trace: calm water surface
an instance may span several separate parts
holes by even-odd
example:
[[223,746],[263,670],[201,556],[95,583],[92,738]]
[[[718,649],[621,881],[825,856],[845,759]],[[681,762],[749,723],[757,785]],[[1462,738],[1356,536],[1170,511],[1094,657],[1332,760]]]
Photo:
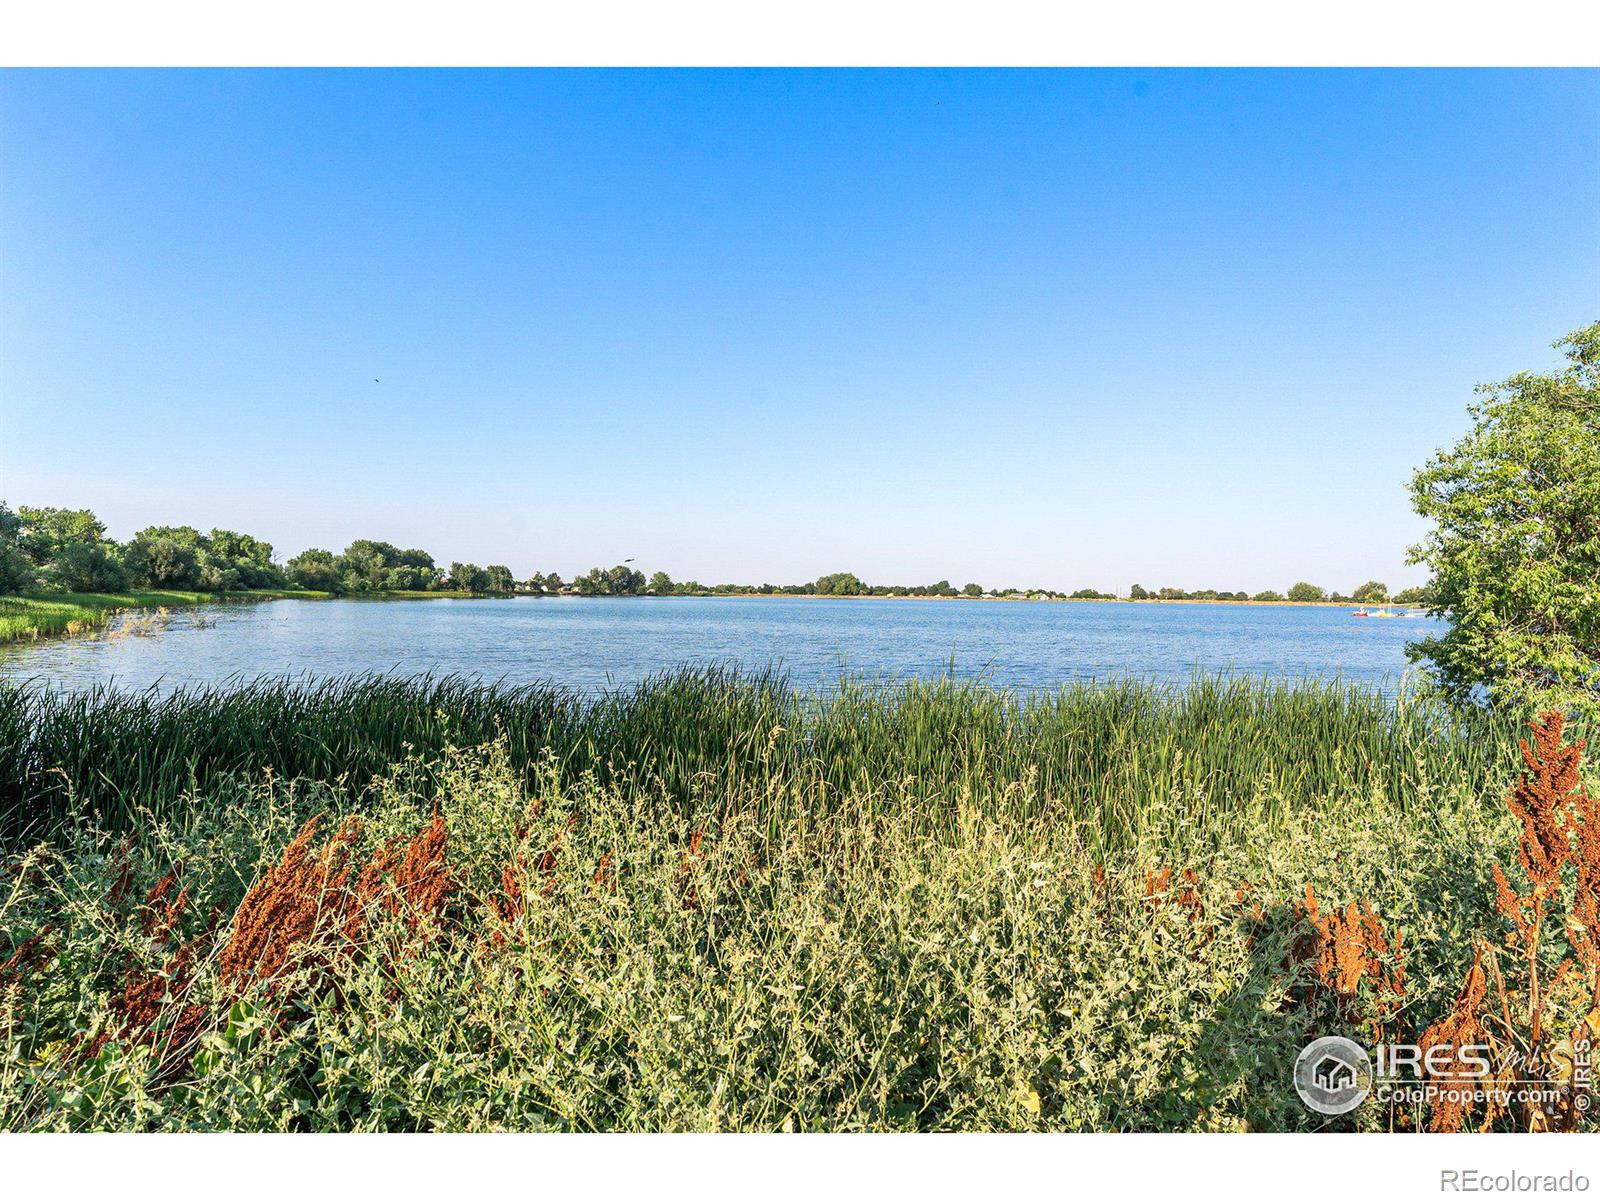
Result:
[[1396,687],[1407,666],[1403,645],[1436,629],[1432,619],[1359,620],[1340,607],[766,598],[525,598],[508,600],[296,601],[225,605],[174,613],[170,626],[156,635],[62,640],[0,650],[0,677],[82,688],[105,682],[132,689],[192,683],[222,684],[263,675],[320,676],[367,672],[462,674],[520,682],[550,680],[590,691],[636,681],[665,668],[694,663],[780,664],[798,686],[824,686],[844,672],[885,677],[931,676],[954,669],[1010,687],[1051,688],[1073,681],[1130,675],[1182,683],[1198,671],[1231,671],[1285,678],[1312,676]]

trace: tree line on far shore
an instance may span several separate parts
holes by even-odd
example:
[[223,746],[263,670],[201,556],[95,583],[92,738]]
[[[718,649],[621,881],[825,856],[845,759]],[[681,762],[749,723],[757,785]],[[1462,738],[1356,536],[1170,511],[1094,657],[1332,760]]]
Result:
[[[240,532],[215,528],[206,534],[190,526],[151,526],[123,544],[106,537],[104,524],[91,511],[21,506],[15,511],[0,502],[0,591],[119,593],[129,588],[217,593],[257,590],[302,590],[347,595],[452,591],[480,595],[788,595],[1059,599],[1120,599],[1088,587],[1069,593],[1049,589],[1010,587],[986,589],[971,581],[958,589],[946,579],[924,585],[867,584],[852,572],[826,574],[813,581],[786,585],[678,582],[661,570],[650,576],[625,564],[591,570],[568,581],[556,573],[537,573],[519,582],[507,566],[452,562],[445,568],[426,552],[371,539],[356,539],[340,554],[315,547],[277,564],[271,543]],[[1373,581],[1359,586],[1349,597],[1301,582],[1281,593],[1132,587],[1127,599],[1150,600],[1386,602],[1391,599],[1385,584]],[[1426,603],[1426,589],[1412,588],[1391,597],[1397,603]]]
[[1430,595],[1426,587],[1411,587],[1391,595],[1386,584],[1374,580],[1361,584],[1349,596],[1304,582],[1294,584],[1285,594],[1269,590],[1255,593],[1206,589],[1191,591],[1169,586],[1153,590],[1134,583],[1126,596],[1085,588],[1070,592],[1039,588],[1001,587],[987,589],[971,581],[959,589],[945,579],[929,585],[895,585],[867,584],[850,571],[825,575],[813,582],[789,585],[702,584],[696,581],[675,582],[663,572],[654,573],[643,593],[661,595],[799,595],[1098,600],[1153,600],[1370,603],[1426,604]]
[[1379,581],[1368,581],[1358,586],[1348,595],[1302,581],[1290,586],[1284,594],[1271,589],[1250,594],[1242,590],[1233,592],[1204,590],[1186,592],[1182,589],[1166,587],[1152,592],[1135,583],[1130,592],[1130,599],[1275,602],[1286,601],[1297,603],[1395,603],[1405,605],[1420,605],[1430,603],[1431,591],[1426,585],[1403,589],[1391,595],[1387,584]]
[[191,526],[151,526],[137,532],[126,544],[107,538],[104,525],[91,510],[20,506],[15,511],[0,501],[0,593],[33,592],[117,593],[129,588],[220,593],[257,590],[300,590],[344,594],[463,591],[475,594],[511,594],[520,587],[508,567],[455,562],[443,567],[427,551],[400,548],[383,541],[357,539],[340,554],[312,547],[279,565],[272,544],[247,534],[216,528],[205,534]]

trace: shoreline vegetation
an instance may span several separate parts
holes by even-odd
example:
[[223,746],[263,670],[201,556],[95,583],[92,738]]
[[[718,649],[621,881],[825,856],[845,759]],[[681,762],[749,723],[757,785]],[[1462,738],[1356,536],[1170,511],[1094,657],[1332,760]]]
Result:
[[209,604],[261,602],[276,599],[320,599],[329,595],[285,589],[264,589],[229,593],[210,593],[170,590],[134,590],[111,593],[31,593],[0,596],[0,643],[37,640],[50,637],[90,635],[106,628],[117,616],[134,611],[193,608]]
[[50,636],[91,633],[107,625],[118,612],[232,600],[346,597],[423,598],[601,596],[689,596],[1163,602],[1262,604],[1428,604],[1428,589],[1410,588],[1391,597],[1385,583],[1368,581],[1344,596],[1307,582],[1295,583],[1286,593],[1145,588],[1134,583],[1123,596],[1085,587],[1071,593],[1041,588],[954,586],[946,579],[927,585],[870,585],[851,572],[838,572],[796,585],[705,584],[674,580],[660,570],[649,576],[625,564],[593,569],[568,581],[555,573],[537,573],[519,582],[505,566],[452,562],[447,570],[424,551],[366,539],[355,541],[341,554],[312,548],[279,565],[269,542],[222,528],[203,534],[193,527],[147,527],[123,545],[105,536],[105,526],[91,511],[21,506],[14,512],[0,501],[0,643]]
[[[136,611],[284,600],[360,599],[378,602],[459,599],[484,600],[534,597],[534,593],[519,591],[504,595],[443,589],[338,594],[333,592],[285,588],[213,593],[170,591],[132,591],[116,593],[32,593],[0,596],[0,644],[35,641],[53,637],[92,636],[106,629],[117,616]],[[1125,597],[1081,597],[1057,595],[901,596],[873,593],[850,595],[811,592],[707,591],[699,592],[639,593],[637,597],[670,598],[859,600],[898,599],[946,601],[1065,603],[1177,604],[1294,607],[1350,607],[1348,600],[1231,600],[1147,597],[1136,601]],[[575,591],[542,594],[541,598],[552,601],[584,595]]]
[[[382,677],[145,695],[37,693],[0,685],[0,873],[15,881],[0,897],[0,1125],[13,1130],[1205,1130],[1570,1128],[1589,1121],[1560,1068],[1596,984],[1583,929],[1529,957],[1495,896],[1544,889],[1517,862],[1550,866],[1578,905],[1600,868],[1551,833],[1569,805],[1586,823],[1600,818],[1574,782],[1600,783],[1558,718],[1537,726],[1424,698],[1397,704],[1364,687],[1200,677],[1184,689],[1121,682],[1028,697],[953,678],[800,694],[779,675],[681,670],[587,702],[560,688]],[[1375,1102],[1333,1119],[1307,1110],[1287,1082],[1298,1050],[1317,1035],[1432,1044],[1470,1020],[1486,1022],[1481,1039],[1560,1094],[1551,1107]]]
[[674,804],[698,804],[706,778],[759,779],[762,794],[786,813],[801,793],[827,805],[857,785],[911,787],[948,802],[965,788],[1005,791],[1008,805],[1047,806],[1055,818],[1098,823],[1108,831],[1155,798],[1188,788],[1203,791],[1205,808],[1248,806],[1264,785],[1298,805],[1347,783],[1424,797],[1432,777],[1458,775],[1484,786],[1500,786],[1516,763],[1517,719],[1485,709],[1456,710],[1425,692],[1391,700],[1371,686],[1305,679],[1277,683],[1248,676],[1200,674],[1183,686],[1127,678],[1070,684],[1053,691],[1007,689],[958,675],[890,680],[847,675],[823,693],[795,689],[779,671],[687,666],[597,696],[554,683],[503,685],[459,677],[368,675],[316,680],[264,679],[225,686],[181,686],[163,693],[128,693],[108,684],[70,692],[0,681],[0,828],[52,828],[75,810],[132,830],[141,814],[162,819],[188,811],[190,791],[227,776],[253,777],[263,771],[360,787],[407,755],[505,739],[515,765],[529,772],[549,753],[570,773],[665,789]]

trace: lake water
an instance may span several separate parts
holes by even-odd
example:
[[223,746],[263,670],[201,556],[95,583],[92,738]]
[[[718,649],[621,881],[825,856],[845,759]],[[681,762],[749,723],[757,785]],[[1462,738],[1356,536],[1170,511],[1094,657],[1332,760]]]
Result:
[[932,676],[951,669],[1017,688],[1053,688],[1072,681],[1128,675],[1182,683],[1198,671],[1248,673],[1281,678],[1324,677],[1395,687],[1407,667],[1404,645],[1436,629],[1433,619],[1356,619],[1343,607],[777,598],[543,598],[399,601],[343,600],[232,604],[174,613],[167,628],[153,635],[58,640],[0,650],[0,677],[82,688],[105,682],[131,689],[191,683],[223,684],[264,675],[334,675],[367,672],[460,674],[519,682],[551,680],[588,691],[630,683],[666,668],[693,663],[779,664],[798,686],[823,686],[843,672],[882,677]]

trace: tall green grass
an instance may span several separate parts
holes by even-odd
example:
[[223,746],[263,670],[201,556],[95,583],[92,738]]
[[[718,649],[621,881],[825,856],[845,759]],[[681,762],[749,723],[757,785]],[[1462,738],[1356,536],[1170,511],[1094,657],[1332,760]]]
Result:
[[516,768],[528,773],[548,757],[571,779],[590,771],[606,783],[647,783],[681,806],[760,805],[768,818],[821,811],[882,792],[920,799],[927,822],[942,824],[960,801],[1091,825],[1109,843],[1136,837],[1148,806],[1180,791],[1190,797],[1188,821],[1224,828],[1234,815],[1268,795],[1276,808],[1292,809],[1353,787],[1380,792],[1402,805],[1427,805],[1440,786],[1498,790],[1515,764],[1517,727],[1507,716],[1453,710],[1432,699],[1388,699],[1372,689],[1311,681],[1276,683],[1245,677],[1199,677],[1183,688],[1133,681],[1071,686],[1052,693],[1018,693],[955,677],[884,684],[848,679],[826,694],[795,691],[780,674],[710,668],[676,671],[593,699],[554,685],[499,686],[455,678],[356,677],[325,681],[264,680],[237,687],[134,694],[104,688],[78,693],[0,684],[0,829],[47,835],[77,807],[112,827],[135,828],[143,813],[180,821],[193,796],[226,776],[273,774],[338,783],[356,794],[386,767],[409,756],[502,739]]
[[[886,685],[850,679],[824,694],[792,690],[780,674],[682,670],[592,700],[558,687],[376,677],[137,694],[0,687],[0,774],[10,831],[40,835],[0,849],[0,957],[0,1015],[0,1129],[1117,1130],[1315,1129],[1331,1125],[1299,1102],[1289,1080],[1300,1049],[1317,1035],[1372,1036],[1376,992],[1334,993],[1307,952],[1306,888],[1332,909],[1361,902],[1404,949],[1405,1000],[1390,1036],[1410,1042],[1452,1007],[1478,947],[1504,940],[1491,865],[1515,862],[1520,825],[1502,799],[1520,732],[1510,717],[1329,684],[1204,677],[1178,689],[1129,680],[1025,695],[954,677]],[[370,866],[437,820],[448,838],[432,843],[449,876],[439,907],[411,909],[403,889],[353,901]],[[223,962],[306,910],[336,914],[277,969],[255,946],[260,976],[230,977]],[[269,878],[313,813],[323,817],[321,844],[354,847],[337,877]],[[1377,1131],[1428,1114],[1370,1103],[1331,1126]],[[1593,1004],[1587,981],[1556,995],[1551,1028],[1572,1029]],[[345,902],[366,906],[354,935]]]

